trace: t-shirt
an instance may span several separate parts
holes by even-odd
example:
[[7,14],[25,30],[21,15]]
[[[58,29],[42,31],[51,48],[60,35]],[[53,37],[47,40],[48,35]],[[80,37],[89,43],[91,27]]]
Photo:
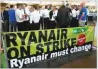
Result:
[[14,23],[15,22],[16,22],[15,10],[14,9],[10,9],[8,12],[9,14],[9,18],[10,22]]
[[72,12],[72,17],[76,17],[77,15],[77,13],[75,9],[73,9]]
[[87,8],[83,7],[80,11],[79,18],[79,20],[82,15],[84,12],[84,16],[80,19],[83,21],[86,21],[87,19]]

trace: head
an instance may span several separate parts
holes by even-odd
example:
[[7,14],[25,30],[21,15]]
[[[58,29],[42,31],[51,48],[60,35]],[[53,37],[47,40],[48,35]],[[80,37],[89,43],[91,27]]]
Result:
[[81,6],[79,4],[78,9],[79,10],[81,10]]
[[17,8],[20,9],[22,9],[22,4],[17,4]]
[[37,5],[33,5],[33,9],[36,10],[38,10],[38,6]]
[[32,5],[29,10],[30,10],[30,12],[34,11],[34,9]]
[[51,8],[52,11],[55,11],[56,9],[55,5],[54,7],[53,5]]
[[24,4],[22,5],[23,9],[27,7],[27,4]]
[[79,5],[82,7],[85,7],[85,2],[83,2]]
[[10,8],[14,8],[14,5],[10,5]]
[[80,9],[78,8],[80,7],[76,6],[76,11]]
[[76,9],[76,6],[74,4],[73,9]]
[[46,4],[45,9],[48,9],[48,5],[47,6]]

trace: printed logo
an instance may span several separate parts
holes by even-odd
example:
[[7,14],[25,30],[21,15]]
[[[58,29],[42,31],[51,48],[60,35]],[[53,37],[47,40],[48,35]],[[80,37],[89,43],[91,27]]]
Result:
[[86,38],[85,34],[80,34],[78,37],[77,41],[77,45],[81,46],[82,45],[86,42]]

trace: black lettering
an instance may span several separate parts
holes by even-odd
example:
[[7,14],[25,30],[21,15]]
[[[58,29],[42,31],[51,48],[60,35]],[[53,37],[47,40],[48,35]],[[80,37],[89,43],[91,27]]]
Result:
[[62,38],[67,39],[67,29],[62,29],[61,32],[61,39],[64,39]]
[[61,39],[60,38],[60,30],[57,30],[57,40]]
[[29,39],[28,44],[29,45],[33,42],[37,43],[37,40],[34,32],[31,32],[30,35]]
[[24,32],[24,35],[21,34],[23,33],[17,33],[17,34],[21,40],[21,44],[24,45],[25,45],[25,40],[28,33],[29,32]]
[[41,30],[40,32],[39,30],[39,42],[41,42],[43,38],[44,42],[48,41],[47,40],[47,31],[45,31],[44,35]]
[[16,35],[15,33],[8,33],[10,34],[6,34],[6,39],[7,47],[8,47],[12,46],[9,44],[12,43],[14,47],[15,46],[19,46],[18,45],[16,41],[17,36]]
[[[8,59],[11,59],[18,58],[19,54],[19,52],[17,48],[10,48],[9,50],[8,48],[7,55]],[[12,52],[14,52],[14,56],[12,56]]]
[[64,49],[63,44],[63,40],[61,40],[60,43],[60,49]]
[[45,43],[44,46],[47,46],[47,53],[51,52],[50,51],[50,48],[51,42],[47,42],[49,43]]
[[72,38],[71,41],[71,46],[75,46],[76,44],[76,38]]
[[42,54],[44,51],[43,47],[42,49],[43,45],[44,44],[38,44],[36,47],[36,49],[39,51],[36,51],[36,54]]
[[71,40],[69,39],[65,40],[64,41],[64,47],[65,49],[69,47],[70,47],[69,41]]
[[48,41],[52,40],[56,40],[56,39],[55,35],[54,30],[51,30]]
[[30,46],[27,46],[27,50],[23,47],[25,46],[21,46],[20,49],[20,54],[23,59],[24,55],[24,54],[29,57],[30,55]]
[[53,51],[55,51],[59,50],[59,41],[54,41],[53,44]]

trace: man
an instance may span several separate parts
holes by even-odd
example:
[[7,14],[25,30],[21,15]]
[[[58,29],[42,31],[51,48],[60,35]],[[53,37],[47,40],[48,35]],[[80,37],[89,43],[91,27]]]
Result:
[[72,13],[72,18],[70,23],[70,27],[78,27],[78,26],[77,13],[76,6],[73,6],[72,11],[71,15]]
[[68,7],[67,7],[63,4],[58,11],[57,17],[57,21],[59,28],[67,28],[70,22],[70,11]]
[[9,7],[5,7],[4,11],[3,12],[2,18],[4,22],[3,32],[4,30],[4,32],[8,32],[9,30],[9,14],[8,13]]
[[51,10],[49,13],[49,22],[50,20],[49,25],[49,29],[53,29],[56,28],[56,21],[57,13],[56,8],[57,7],[53,6],[52,5]]
[[24,18],[24,14],[22,9],[22,5],[21,4],[17,4],[17,8],[15,12],[17,24],[18,26],[18,31],[24,31],[24,23],[23,25]]
[[85,7],[85,3],[83,3],[85,2],[81,3],[81,8],[79,16],[79,25],[81,26],[85,26],[85,24],[87,20],[87,8]]
[[30,15],[30,23],[32,26],[34,31],[35,30],[39,30],[40,28],[40,22],[39,24],[40,20],[40,14],[38,10],[37,5],[34,5],[33,7],[34,9]]
[[45,10],[44,8],[42,15],[44,19],[44,29],[48,29],[49,25],[48,27],[49,21],[49,13],[48,6],[45,6]]
[[30,24],[29,21],[30,12],[28,8],[27,9],[27,4],[23,4],[23,8],[24,18],[23,24],[24,22],[24,31],[27,30],[28,30]]
[[12,32],[16,31],[16,19],[14,7],[13,5],[10,5],[10,8],[8,12],[9,13],[9,17],[10,27],[10,31],[14,31]]
[[41,16],[40,21],[40,25],[41,29],[44,29],[44,23],[43,18],[43,14],[45,7],[46,6],[42,6],[42,8],[41,6],[39,10],[40,14],[40,18]]

